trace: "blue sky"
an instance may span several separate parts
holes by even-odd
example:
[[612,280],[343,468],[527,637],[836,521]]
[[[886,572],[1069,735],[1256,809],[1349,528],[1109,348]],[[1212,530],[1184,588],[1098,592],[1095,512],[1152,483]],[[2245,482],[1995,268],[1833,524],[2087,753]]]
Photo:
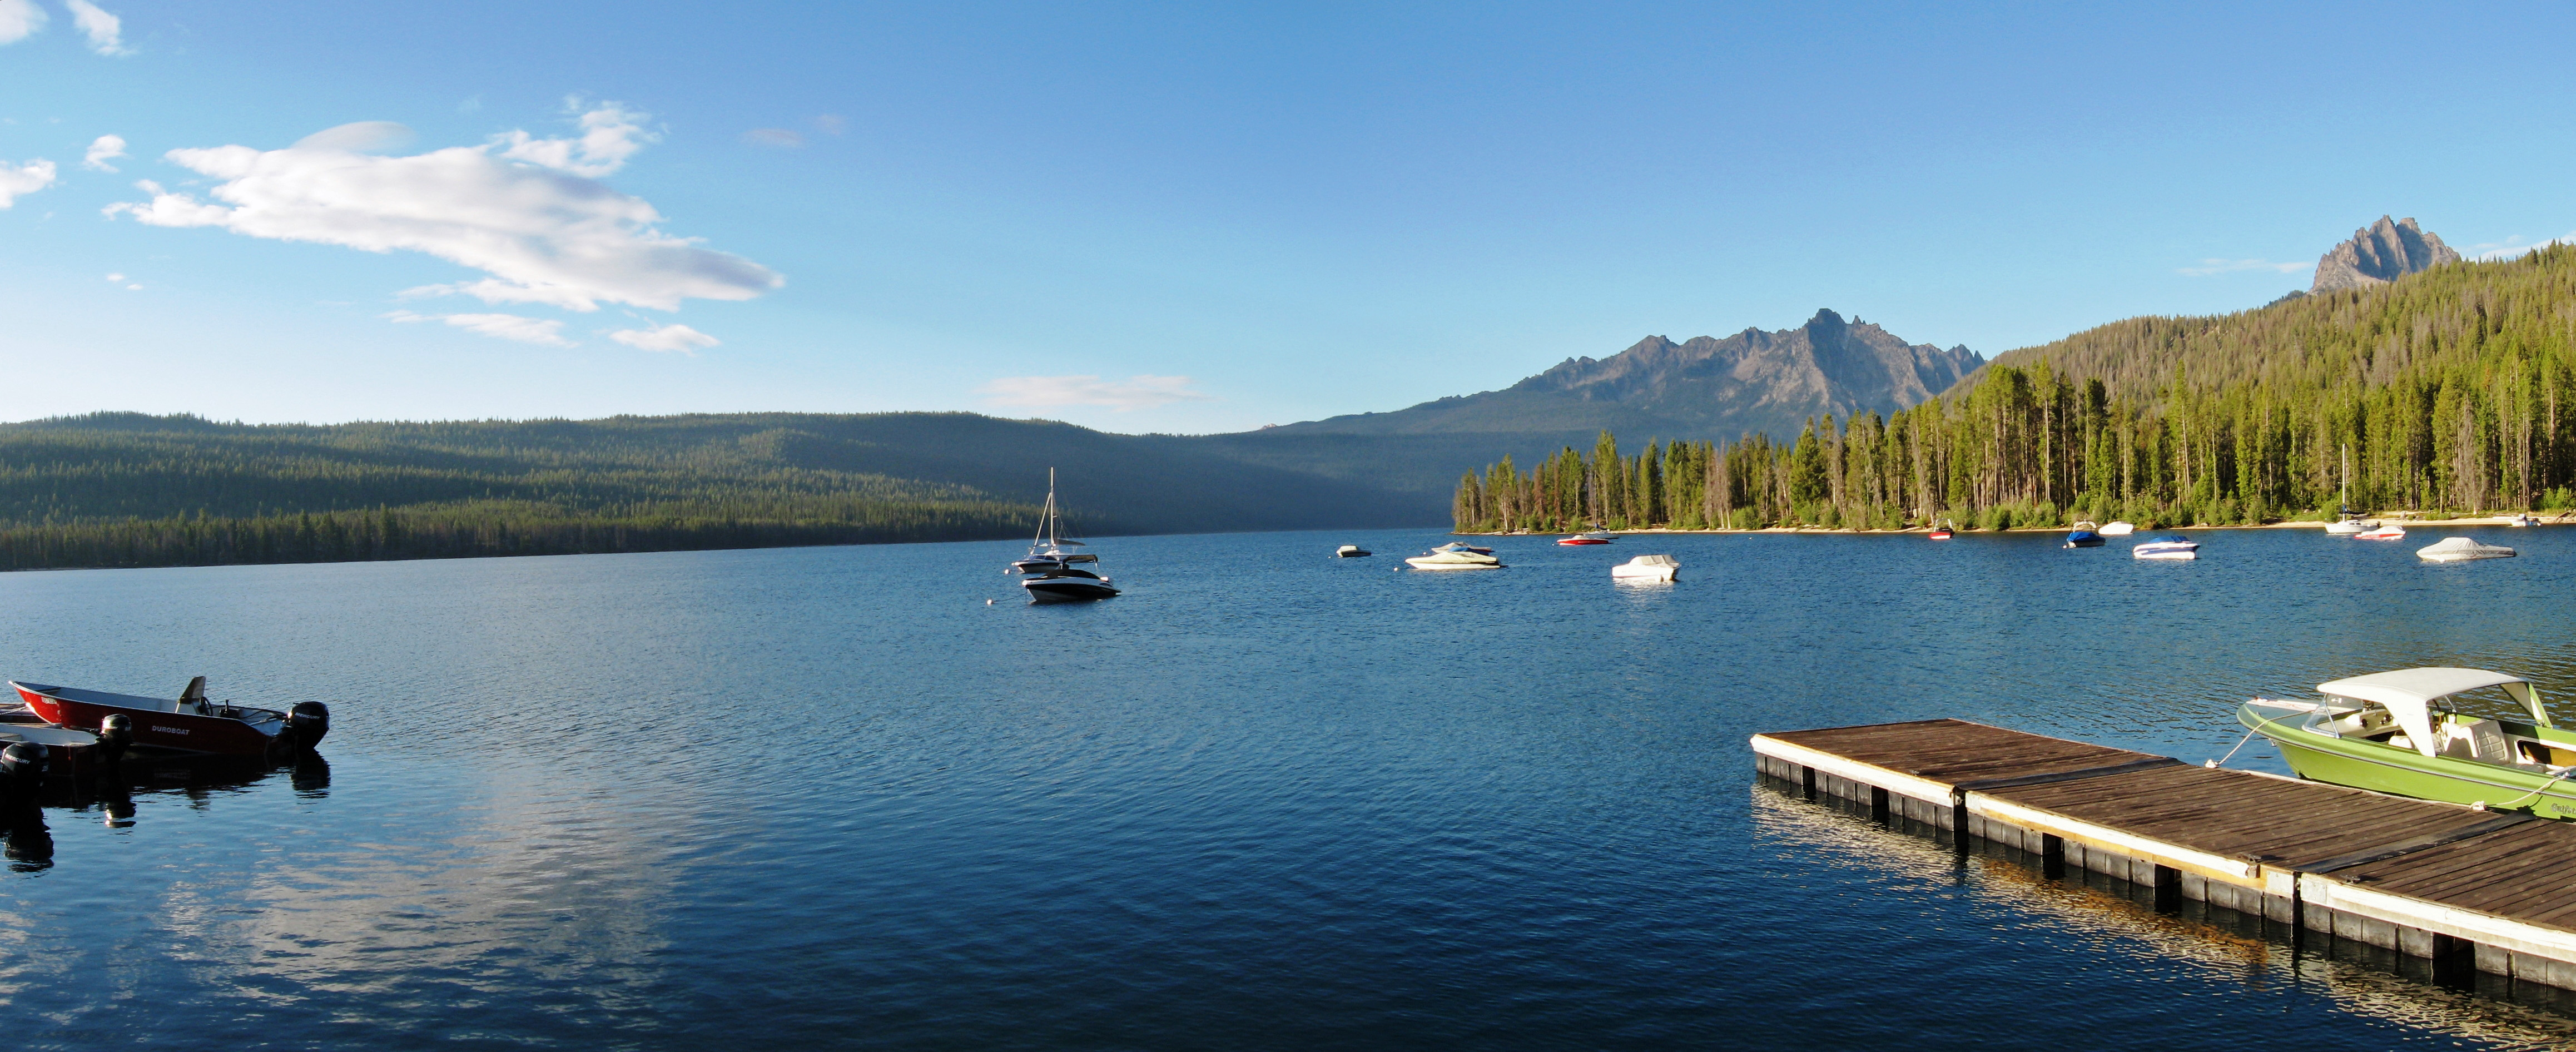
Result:
[[1996,353],[2125,316],[2241,310],[2306,284],[2316,255],[2383,213],[2415,217],[2464,252],[2508,250],[2576,232],[2572,78],[2549,60],[2576,27],[2566,6],[2014,7],[1408,6],[522,5],[0,0],[0,420],[119,408],[257,421],[568,416],[743,410],[964,410],[1056,418],[1116,431],[1215,432],[1370,410],[1502,386],[1572,355],[1606,356],[1641,338],[1789,327],[1827,306],[1914,340]]

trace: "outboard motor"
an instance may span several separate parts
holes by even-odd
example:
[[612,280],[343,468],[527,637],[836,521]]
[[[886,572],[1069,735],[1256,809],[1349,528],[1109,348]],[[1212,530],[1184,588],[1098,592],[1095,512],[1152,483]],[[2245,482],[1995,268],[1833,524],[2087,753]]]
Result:
[[97,735],[99,755],[108,776],[113,777],[120,772],[122,757],[132,745],[133,737],[131,719],[123,714],[110,714],[103,718]]
[[289,753],[310,752],[327,735],[329,728],[329,712],[327,706],[320,702],[307,701],[295,703],[289,710],[285,727],[278,736],[277,747]]
[[14,815],[22,811],[34,811],[38,803],[42,779],[48,765],[49,751],[43,744],[17,741],[0,750],[0,802],[4,802],[7,813]]

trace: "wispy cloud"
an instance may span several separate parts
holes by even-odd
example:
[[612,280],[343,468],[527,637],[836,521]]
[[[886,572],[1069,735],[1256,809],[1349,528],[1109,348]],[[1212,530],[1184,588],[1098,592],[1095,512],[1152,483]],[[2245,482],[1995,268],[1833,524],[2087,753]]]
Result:
[[743,142],[754,145],[783,148],[798,148],[806,145],[806,138],[796,130],[781,128],[757,128],[742,133],[741,138]]
[[668,324],[637,330],[621,330],[609,333],[610,339],[622,344],[649,351],[691,354],[698,348],[719,346],[720,340],[682,324]]
[[437,315],[424,315],[399,310],[383,315],[389,320],[401,323],[439,322],[490,337],[541,345],[567,347],[576,345],[561,336],[562,321],[496,313],[468,313]]
[[36,192],[53,184],[57,177],[57,169],[54,163],[40,158],[15,166],[0,160],[0,209],[7,209],[13,205],[16,197]]
[[2177,273],[2193,277],[2203,277],[2221,274],[2252,271],[2270,271],[2285,274],[2314,269],[2315,262],[2277,262],[2261,259],[2203,259],[2197,266],[2178,268]]
[[1120,412],[1184,401],[1212,401],[1214,396],[1190,389],[1191,377],[1138,375],[1123,381],[1105,381],[1096,375],[997,378],[976,389],[991,405],[1018,407],[1104,406]]
[[48,14],[31,0],[0,0],[0,45],[16,42],[42,29],[48,20]]
[[125,149],[127,143],[122,137],[112,134],[99,136],[87,149],[83,163],[83,167],[102,172],[117,172],[118,168],[106,162],[127,156]]
[[108,56],[121,56],[134,54],[133,50],[123,45],[121,39],[121,18],[85,0],[66,0],[66,6],[72,13],[75,25],[88,39],[93,50],[98,54]]
[[2491,261],[2515,258],[2541,248],[2563,244],[2576,244],[2576,231],[2568,234],[2533,242],[2520,235],[2509,237],[2500,242],[2482,243],[2467,247],[2462,254],[2468,259],[2480,261]]
[[204,199],[145,183],[150,201],[112,204],[105,211],[159,227],[218,227],[251,237],[338,245],[372,252],[417,251],[485,272],[486,279],[410,289],[405,295],[471,295],[489,303],[540,303],[587,313],[605,302],[674,311],[684,298],[746,300],[782,285],[784,278],[754,262],[659,230],[663,217],[646,201],[614,191],[596,178],[616,170],[652,136],[643,129],[644,115],[609,102],[579,115],[576,138],[538,138],[518,130],[479,146],[441,149],[414,155],[376,155],[410,134],[391,122],[360,122],[317,133],[286,149],[264,151],[241,145],[171,150],[167,160],[220,181]]

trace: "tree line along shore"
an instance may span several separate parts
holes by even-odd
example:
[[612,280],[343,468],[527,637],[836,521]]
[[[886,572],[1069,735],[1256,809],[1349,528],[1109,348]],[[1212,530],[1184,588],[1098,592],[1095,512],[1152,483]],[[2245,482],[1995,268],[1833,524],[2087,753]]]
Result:
[[1905,529],[1946,522],[1965,529],[2060,528],[2079,520],[2130,520],[2148,528],[2331,519],[2343,502],[2447,517],[2510,510],[2555,512],[2576,507],[2576,379],[2576,247],[2557,246],[2508,261],[2441,266],[2383,286],[2324,294],[2219,318],[2134,318],[2001,358],[1952,392],[1900,412],[1816,418],[1791,442],[1756,434],[1731,442],[1655,442],[1627,455],[1607,430],[1589,453],[1568,447],[1524,469],[1507,457],[1459,480],[1452,524],[1462,532],[1564,532],[1591,527],[1749,530],[1782,527]]

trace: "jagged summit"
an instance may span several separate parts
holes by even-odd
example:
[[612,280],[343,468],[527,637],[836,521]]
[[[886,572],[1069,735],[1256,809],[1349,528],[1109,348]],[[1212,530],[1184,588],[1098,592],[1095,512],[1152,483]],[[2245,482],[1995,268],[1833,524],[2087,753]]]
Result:
[[2379,285],[2434,266],[2458,262],[2463,258],[2433,233],[2421,230],[2414,218],[2393,221],[2384,214],[2374,225],[2357,231],[2353,238],[2335,246],[2320,258],[2310,293]]
[[1575,357],[1499,391],[1445,398],[1393,412],[1360,414],[1278,428],[1269,433],[1417,434],[1482,432],[1557,433],[1609,429],[1672,438],[1731,439],[1751,430],[1791,438],[1811,415],[1897,410],[1925,401],[1984,362],[1964,346],[1945,350],[1929,344],[1910,344],[1880,327],[1825,309],[1797,328],[1771,331],[1750,328],[1724,338],[1701,336],[1680,343],[1653,335],[1608,358]]

